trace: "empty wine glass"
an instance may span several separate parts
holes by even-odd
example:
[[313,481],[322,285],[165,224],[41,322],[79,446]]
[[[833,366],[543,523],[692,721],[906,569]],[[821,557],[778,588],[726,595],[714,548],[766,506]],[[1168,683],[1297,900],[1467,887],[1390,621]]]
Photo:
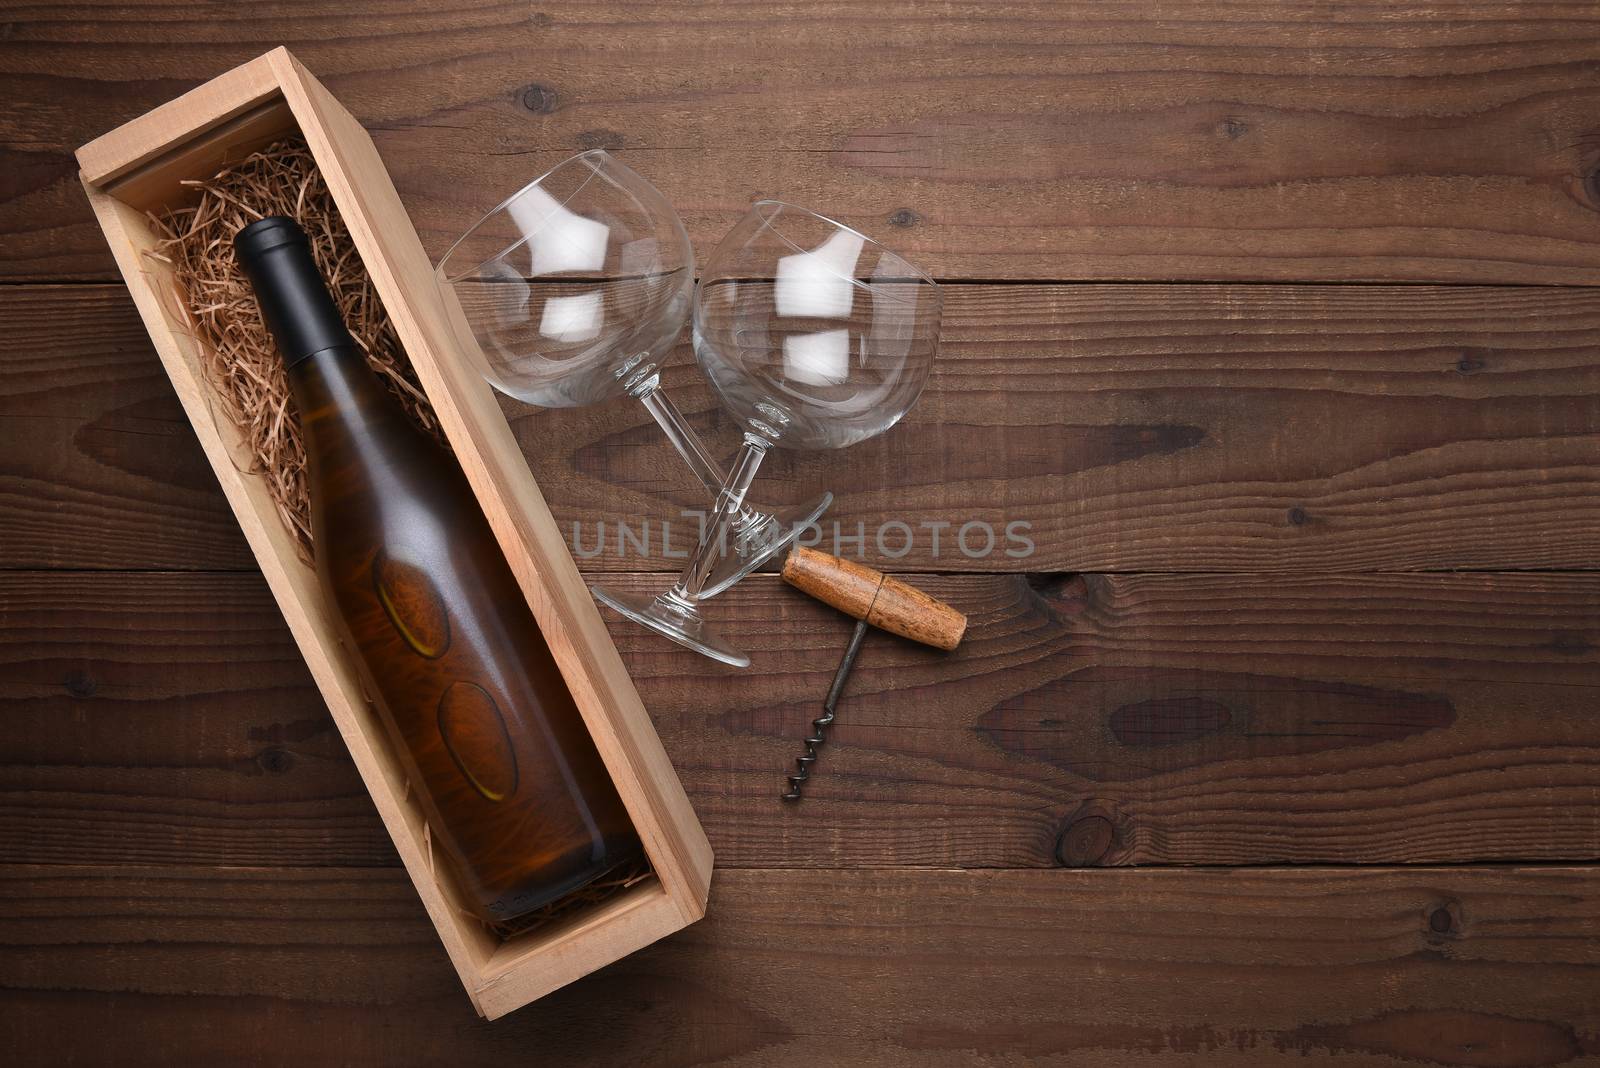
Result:
[[924,386],[938,344],[942,295],[932,278],[899,255],[855,230],[817,214],[775,200],[756,203],[713,252],[695,293],[693,338],[696,357],[723,404],[745,428],[743,452],[719,496],[709,526],[675,586],[655,598],[627,595],[596,587],[593,594],[608,606],[686,646],[730,665],[747,666],[750,659],[714,633],[695,604],[716,566],[719,542],[740,513],[745,494],[768,448],[839,449],[888,431],[913,405]]
[[[543,407],[578,407],[626,394],[641,401],[713,497],[720,491],[726,475],[659,385],[659,361],[670,351],[689,313],[693,288],[693,251],[680,218],[658,189],[603,150],[591,150],[568,159],[512,195],[467,231],[446,253],[435,270],[440,289],[464,336],[462,348],[489,382],[507,395]],[[785,547],[832,503],[826,492],[805,505],[777,516],[743,507],[728,526],[701,597],[714,596]]]

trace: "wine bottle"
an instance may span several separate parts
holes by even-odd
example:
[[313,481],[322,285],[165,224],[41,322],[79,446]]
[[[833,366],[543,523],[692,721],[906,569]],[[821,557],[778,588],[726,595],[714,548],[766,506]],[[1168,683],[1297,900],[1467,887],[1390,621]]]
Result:
[[267,217],[238,232],[234,247],[285,363],[306,446],[316,570],[345,642],[356,654],[365,686],[389,732],[436,840],[455,867],[470,907],[489,923],[510,921],[643,857],[642,846],[533,615],[458,464],[414,425],[378,380],[349,333],[314,262],[306,235],[291,218]]

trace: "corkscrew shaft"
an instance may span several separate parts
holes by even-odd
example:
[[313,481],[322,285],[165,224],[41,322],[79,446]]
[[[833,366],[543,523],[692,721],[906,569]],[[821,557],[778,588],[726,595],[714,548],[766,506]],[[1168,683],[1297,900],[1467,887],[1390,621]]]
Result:
[[835,719],[836,708],[869,628],[868,622],[863,619],[857,621],[850,640],[823,703],[823,715],[812,721],[812,734],[803,740],[805,752],[796,758],[797,772],[788,776],[789,790],[780,796],[787,801],[799,801],[802,797],[803,785],[809,779],[811,766],[818,760],[818,748],[824,743],[826,731]]

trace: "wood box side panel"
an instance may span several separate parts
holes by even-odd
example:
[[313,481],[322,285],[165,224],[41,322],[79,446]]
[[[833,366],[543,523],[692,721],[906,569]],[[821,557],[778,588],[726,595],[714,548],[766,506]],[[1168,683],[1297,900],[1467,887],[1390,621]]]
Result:
[[252,110],[271,96],[282,93],[272,58],[274,53],[269,53],[240,65],[80,147],[75,154],[84,186],[101,191],[127,174],[183,144],[194,144],[209,132]]
[[145,255],[156,241],[143,214],[86,181],[84,187],[153,343],[224,492],[400,856],[469,994],[480,985],[482,969],[495,945],[477,923],[464,916],[441,889],[424,816],[409,795],[404,773],[389,747],[384,729],[366,700],[354,665],[341,649],[335,625],[326,612],[314,572],[301,561],[260,479],[246,474],[248,456],[237,430],[214,416],[196,342],[170,319],[159,288],[165,280],[153,276],[157,268]]
[[688,923],[703,916],[712,863],[709,843],[547,506],[486,383],[464,361],[450,355],[458,343],[433,278],[432,268],[367,132],[292,56],[275,54],[282,83],[333,194],[463,468],[536,615],[666,889]]

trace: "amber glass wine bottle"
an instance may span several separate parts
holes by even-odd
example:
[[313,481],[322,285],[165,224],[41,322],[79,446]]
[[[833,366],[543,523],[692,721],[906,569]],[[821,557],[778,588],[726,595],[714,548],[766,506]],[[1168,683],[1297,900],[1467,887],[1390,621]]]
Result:
[[269,216],[239,231],[234,246],[286,365],[307,448],[315,561],[321,586],[340,618],[344,642],[356,652],[366,686],[395,743],[437,841],[454,863],[470,905],[487,922],[506,922],[570,893],[610,871],[642,860],[642,846],[530,609],[462,472],[452,458],[415,426],[370,370],[317,271],[306,236],[292,219]]

